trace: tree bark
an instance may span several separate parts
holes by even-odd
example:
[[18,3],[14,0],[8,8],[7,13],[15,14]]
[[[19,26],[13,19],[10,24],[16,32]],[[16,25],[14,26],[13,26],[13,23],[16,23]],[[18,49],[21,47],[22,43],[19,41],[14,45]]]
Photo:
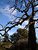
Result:
[[27,50],[36,50],[36,37],[35,32],[34,23],[32,23],[30,22],[33,22],[33,18],[30,18],[29,23],[31,24],[29,25],[29,29],[28,40],[28,45],[29,49]]

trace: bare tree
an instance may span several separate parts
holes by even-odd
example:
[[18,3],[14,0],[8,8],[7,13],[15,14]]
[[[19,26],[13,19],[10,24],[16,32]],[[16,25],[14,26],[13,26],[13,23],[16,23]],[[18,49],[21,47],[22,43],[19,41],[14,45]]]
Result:
[[[19,16],[13,15],[15,17],[15,20],[12,21],[9,21],[3,29],[0,30],[0,31],[5,31],[6,34],[8,31],[11,30],[13,27],[18,26],[20,24],[21,26],[24,21],[29,20],[29,24],[28,25],[29,25],[29,33],[28,33],[28,47],[31,48],[31,50],[36,50],[36,35],[35,35],[35,28],[34,28],[35,21],[37,21],[38,19],[35,20],[35,19],[33,19],[36,12],[38,12],[38,10],[35,10],[35,8],[38,5],[38,1],[37,0],[14,0],[15,1],[14,4],[10,7],[10,10],[11,8],[14,8],[11,13],[13,13],[15,10],[18,10],[18,12],[20,12],[24,14],[21,17],[18,17]],[[7,26],[7,25],[11,24],[12,26],[9,27],[9,26]],[[18,21],[16,21],[17,19],[20,19]],[[12,1],[9,1],[8,3]],[[29,50],[30,50],[30,49]]]

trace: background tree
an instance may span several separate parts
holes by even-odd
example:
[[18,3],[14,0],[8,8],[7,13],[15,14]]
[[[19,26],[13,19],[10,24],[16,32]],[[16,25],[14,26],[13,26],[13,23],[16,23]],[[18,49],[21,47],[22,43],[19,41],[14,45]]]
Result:
[[11,37],[11,41],[17,42],[19,40],[24,39],[28,39],[28,31],[26,29],[22,29],[20,27],[17,31],[17,33],[14,33],[14,34],[9,37]]

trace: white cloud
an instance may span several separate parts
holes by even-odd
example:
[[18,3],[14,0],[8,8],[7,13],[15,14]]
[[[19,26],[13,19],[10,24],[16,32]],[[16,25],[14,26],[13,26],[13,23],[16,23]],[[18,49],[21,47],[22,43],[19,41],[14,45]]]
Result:
[[38,19],[38,12],[36,12],[34,18],[34,19]]
[[8,34],[11,35],[14,33],[11,31],[9,31]]
[[38,6],[38,5],[36,6],[37,8]]
[[[8,5],[5,8],[0,8],[0,11],[3,15],[8,16],[10,19],[14,18],[14,16],[13,15],[15,15],[18,12],[16,10],[14,10],[14,7],[10,9],[10,6]],[[13,10],[14,10],[14,11]],[[12,11],[13,11],[13,12]]]
[[23,29],[28,23],[30,21],[26,20],[28,21],[24,21],[22,25],[19,25],[15,27],[22,28]]
[[38,29],[37,28],[35,29],[37,40],[38,38]]
[[5,32],[6,31],[0,31],[1,34],[3,35]]

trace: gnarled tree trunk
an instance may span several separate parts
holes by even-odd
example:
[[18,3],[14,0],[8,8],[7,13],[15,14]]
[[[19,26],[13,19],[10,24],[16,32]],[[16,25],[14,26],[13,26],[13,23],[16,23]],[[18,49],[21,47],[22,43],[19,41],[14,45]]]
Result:
[[[29,50],[37,50],[36,49],[36,37],[35,32],[34,23],[33,18],[30,18],[29,23],[30,23],[29,28],[29,32],[28,36],[29,36],[28,40],[28,44]],[[32,49],[30,49],[30,48],[31,48]]]

